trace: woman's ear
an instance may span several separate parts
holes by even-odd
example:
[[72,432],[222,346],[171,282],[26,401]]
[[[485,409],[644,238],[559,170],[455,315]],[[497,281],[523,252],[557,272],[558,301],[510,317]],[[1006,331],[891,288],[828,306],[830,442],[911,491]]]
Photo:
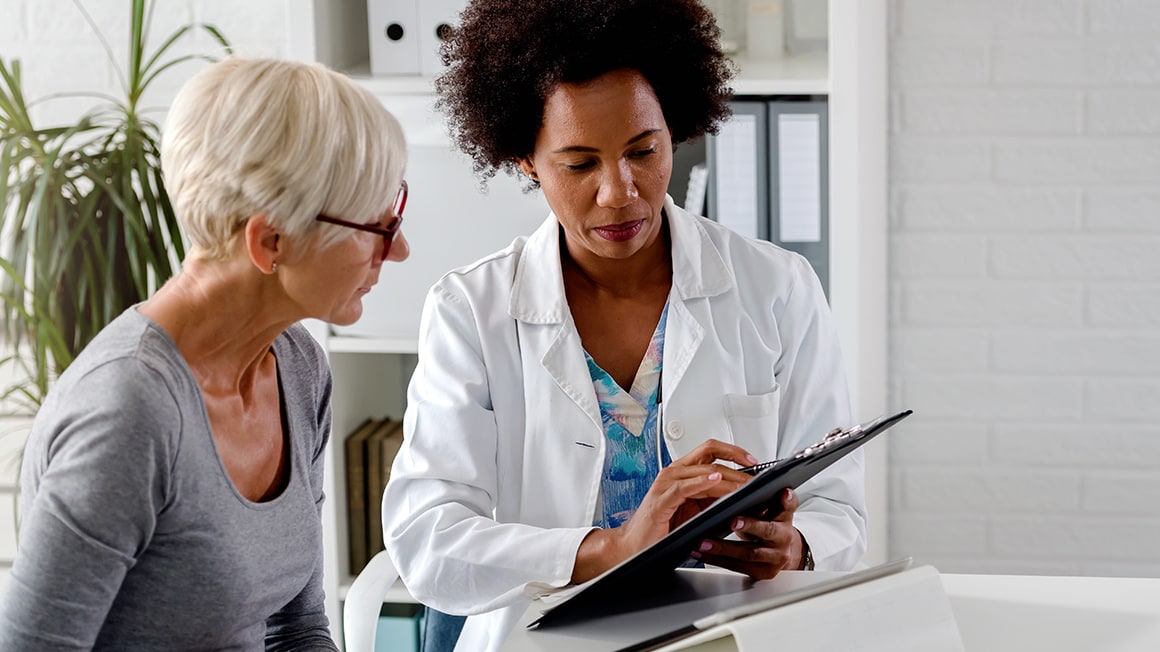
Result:
[[516,161],[521,171],[528,177],[534,181],[539,182],[539,178],[535,171],[535,166],[528,158],[521,158]]
[[285,242],[278,232],[269,222],[267,214],[260,214],[250,218],[245,225],[244,236],[246,250],[253,264],[264,274],[272,274],[276,272],[278,258],[285,254]]

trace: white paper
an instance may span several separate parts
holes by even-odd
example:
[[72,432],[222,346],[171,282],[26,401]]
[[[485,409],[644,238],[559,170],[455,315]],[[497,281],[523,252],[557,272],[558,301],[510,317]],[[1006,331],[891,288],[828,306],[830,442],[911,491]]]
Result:
[[693,166],[690,171],[684,205],[684,209],[696,215],[703,215],[705,208],[705,199],[708,181],[708,165],[700,163]]
[[783,242],[817,242],[821,240],[820,116],[815,114],[780,114],[778,118],[778,157],[779,239]]
[[757,115],[736,114],[721,127],[715,141],[716,167],[716,218],[719,223],[745,236],[757,238],[759,234],[758,193],[757,171],[758,167]]

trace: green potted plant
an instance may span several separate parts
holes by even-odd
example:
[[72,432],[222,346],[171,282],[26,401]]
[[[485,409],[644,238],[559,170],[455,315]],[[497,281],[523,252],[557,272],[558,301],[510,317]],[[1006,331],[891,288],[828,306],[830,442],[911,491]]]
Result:
[[[0,362],[14,367],[16,382],[0,391],[0,402],[34,414],[52,383],[96,333],[129,306],[144,299],[175,273],[186,251],[160,169],[160,127],[145,114],[140,102],[151,83],[170,68],[192,59],[214,60],[204,54],[172,55],[173,45],[198,31],[205,31],[228,53],[230,45],[216,28],[205,24],[187,25],[175,31],[152,52],[147,52],[148,28],[156,2],[129,0],[130,18],[128,58],[121,80],[125,97],[92,96],[99,102],[73,125],[35,126],[21,84],[20,62],[0,60],[0,191],[4,206],[0,216],[0,325],[7,355]],[[113,51],[80,1],[74,1],[113,60]]]

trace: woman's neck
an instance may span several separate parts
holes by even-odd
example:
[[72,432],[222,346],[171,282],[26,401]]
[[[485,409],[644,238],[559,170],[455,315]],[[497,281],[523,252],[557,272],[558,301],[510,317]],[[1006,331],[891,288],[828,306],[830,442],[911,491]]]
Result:
[[193,259],[183,263],[183,270],[137,309],[168,333],[198,379],[204,391],[217,393],[246,392],[270,352],[274,339],[297,320],[278,308],[280,296],[270,278],[256,271],[251,265],[234,262]]

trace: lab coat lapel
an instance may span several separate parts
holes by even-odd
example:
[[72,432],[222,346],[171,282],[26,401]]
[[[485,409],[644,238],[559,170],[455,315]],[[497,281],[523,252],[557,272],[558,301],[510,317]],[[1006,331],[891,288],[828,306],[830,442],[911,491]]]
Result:
[[[669,224],[672,248],[673,285],[666,328],[662,384],[662,402],[669,405],[677,405],[670,400],[680,387],[681,382],[705,336],[709,318],[708,299],[731,289],[735,284],[723,258],[696,217],[676,206],[671,197],[666,197],[665,211]],[[703,315],[704,325],[698,315]]]
[[568,307],[564,290],[559,248],[559,228],[556,216],[552,213],[530,237],[522,252],[509,303],[509,315],[525,323],[542,325],[544,337],[524,344],[541,349],[527,352],[539,356],[543,367],[559,389],[575,403],[591,420],[597,436],[604,431],[590,375],[582,351],[582,346]]
[[[561,324],[555,338],[541,359],[541,363],[561,391],[571,399],[588,417],[596,429],[593,434],[601,434],[603,430],[602,420],[589,370],[583,353],[578,333],[569,316],[565,323]],[[597,441],[589,441],[593,446],[597,446]]]
[[664,355],[662,371],[662,404],[673,405],[670,400],[673,393],[680,385],[681,381],[704,337],[705,330],[681,300],[670,304],[666,327]]

